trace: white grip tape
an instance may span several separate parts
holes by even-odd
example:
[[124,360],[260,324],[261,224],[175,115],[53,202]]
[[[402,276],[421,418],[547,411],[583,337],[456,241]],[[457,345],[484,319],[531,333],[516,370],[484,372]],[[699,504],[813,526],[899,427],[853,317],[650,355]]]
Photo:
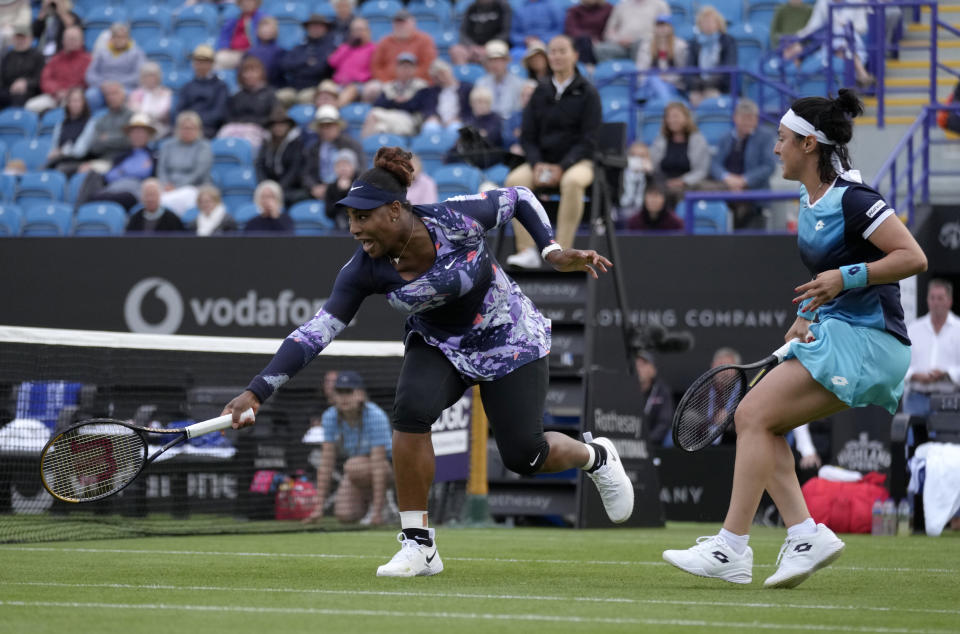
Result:
[[796,342],[800,342],[800,338],[793,338],[787,342],[775,351],[773,354],[776,358],[778,363],[782,362],[784,358],[789,351],[791,344]]
[[[233,418],[232,414],[227,414],[215,418],[193,424],[184,429],[188,438],[193,438],[213,432],[224,430],[232,427]],[[240,420],[244,422],[254,420],[254,412],[251,407],[241,414]]]

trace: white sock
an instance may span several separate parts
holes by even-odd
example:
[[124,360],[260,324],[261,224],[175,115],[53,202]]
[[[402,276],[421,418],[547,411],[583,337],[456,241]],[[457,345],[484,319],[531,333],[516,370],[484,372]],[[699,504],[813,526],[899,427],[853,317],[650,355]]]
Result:
[[585,446],[588,452],[588,460],[581,468],[586,470],[592,468],[596,461],[596,450],[589,444],[585,442]]
[[720,529],[719,535],[738,555],[742,555],[747,547],[749,538],[749,534],[745,535],[737,535],[723,528]]
[[428,529],[428,511],[400,511],[401,529]]
[[809,517],[804,521],[787,528],[788,538],[791,538],[815,534],[817,531],[817,526],[813,520],[813,519]]

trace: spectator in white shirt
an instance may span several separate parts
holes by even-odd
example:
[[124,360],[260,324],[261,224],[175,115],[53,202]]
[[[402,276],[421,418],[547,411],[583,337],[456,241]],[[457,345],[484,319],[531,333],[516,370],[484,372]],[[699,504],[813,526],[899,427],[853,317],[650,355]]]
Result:
[[911,362],[906,376],[907,390],[903,403],[904,412],[922,417],[930,412],[930,394],[960,392],[960,317],[952,313],[952,284],[947,280],[935,278],[929,281],[927,295],[928,314],[919,318],[908,326],[908,334],[911,341]]

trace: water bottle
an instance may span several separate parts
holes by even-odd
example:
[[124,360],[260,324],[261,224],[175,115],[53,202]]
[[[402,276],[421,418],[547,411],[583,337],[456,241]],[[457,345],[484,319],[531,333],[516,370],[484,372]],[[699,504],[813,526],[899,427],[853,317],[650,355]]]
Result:
[[892,498],[888,498],[883,504],[883,535],[890,536],[896,535],[897,525],[897,508],[896,504]]
[[897,513],[898,522],[897,535],[901,537],[909,536],[912,531],[912,514],[910,505],[908,500],[905,498],[899,502]]
[[882,535],[883,529],[883,519],[882,515],[883,511],[883,502],[878,498],[874,503],[872,509],[872,516],[871,535]]

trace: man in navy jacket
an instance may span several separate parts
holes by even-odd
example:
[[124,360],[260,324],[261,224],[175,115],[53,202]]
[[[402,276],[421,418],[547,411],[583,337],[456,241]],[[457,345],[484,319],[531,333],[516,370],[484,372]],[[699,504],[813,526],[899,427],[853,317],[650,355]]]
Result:
[[191,55],[195,77],[181,88],[178,99],[178,112],[193,111],[199,115],[203,124],[203,130],[205,138],[213,138],[227,117],[228,86],[213,72],[214,52],[210,45],[202,44],[196,47]]

